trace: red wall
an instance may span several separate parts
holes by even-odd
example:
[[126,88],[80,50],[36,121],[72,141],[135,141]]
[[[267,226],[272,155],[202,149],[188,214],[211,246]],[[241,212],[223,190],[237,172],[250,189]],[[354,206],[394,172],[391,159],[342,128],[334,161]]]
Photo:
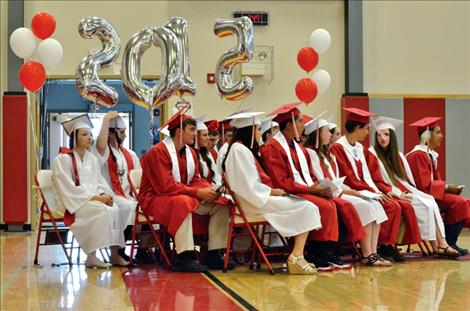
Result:
[[439,122],[444,138],[440,147],[435,150],[439,153],[438,164],[438,168],[443,178],[446,176],[446,166],[445,139],[445,98],[404,98],[404,122],[405,126],[404,131],[404,148],[405,153],[409,152],[413,147],[419,143],[418,130],[414,127],[407,126],[411,123],[425,117],[441,117],[444,119]]

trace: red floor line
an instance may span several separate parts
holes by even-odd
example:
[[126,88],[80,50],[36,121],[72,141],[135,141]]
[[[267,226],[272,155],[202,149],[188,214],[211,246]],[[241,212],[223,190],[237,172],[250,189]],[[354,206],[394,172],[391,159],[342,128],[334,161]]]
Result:
[[226,295],[216,286],[207,279],[203,274],[197,273],[182,273],[170,272],[154,265],[143,265],[130,269],[121,269],[121,275],[126,286],[131,301],[135,310],[243,310],[236,302]]

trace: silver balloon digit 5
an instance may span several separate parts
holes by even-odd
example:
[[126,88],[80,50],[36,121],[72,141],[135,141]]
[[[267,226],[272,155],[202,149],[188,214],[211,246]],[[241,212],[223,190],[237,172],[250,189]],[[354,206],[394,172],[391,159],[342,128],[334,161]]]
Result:
[[252,79],[248,77],[244,77],[237,82],[234,82],[232,77],[234,65],[241,63],[247,62],[253,58],[253,26],[251,20],[247,17],[241,17],[232,19],[218,19],[214,26],[214,32],[219,38],[236,34],[238,38],[238,42],[237,47],[226,51],[219,60],[217,64],[215,77],[219,93],[225,99],[233,101],[243,99],[251,93],[253,89],[253,83]]
[[110,64],[116,60],[120,53],[121,42],[118,34],[114,27],[104,19],[100,17],[90,16],[81,20],[78,26],[78,31],[81,36],[86,39],[92,39],[97,36],[102,44],[102,49],[96,52],[91,53],[82,59],[76,71],[76,85],[80,95],[87,99],[98,103],[106,107],[113,107],[118,103],[119,97],[116,89],[103,83],[98,74],[100,69]]

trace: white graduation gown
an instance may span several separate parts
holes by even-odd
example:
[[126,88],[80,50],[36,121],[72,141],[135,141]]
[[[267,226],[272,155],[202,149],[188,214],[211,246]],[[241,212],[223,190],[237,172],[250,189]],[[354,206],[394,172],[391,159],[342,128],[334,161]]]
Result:
[[[344,194],[341,194],[341,198],[353,204],[361,220],[362,225],[365,226],[370,223],[374,221],[379,224],[387,220],[388,218],[381,204],[378,202],[372,200],[368,201],[356,196]],[[317,153],[313,150],[309,148],[306,148],[308,153],[311,160],[313,172],[317,180],[323,180],[325,177],[323,171],[321,167],[320,159]],[[324,159],[324,163],[328,169],[329,174],[334,178],[339,178],[330,164],[328,160]],[[335,156],[331,154],[333,161],[336,166],[336,172],[340,172],[339,171]],[[349,189],[348,185],[343,185],[343,190]]]
[[121,247],[125,246],[123,233],[125,226],[123,214],[119,210],[116,204],[109,206],[98,201],[92,201],[91,198],[102,193],[112,195],[112,191],[106,183],[100,173],[99,164],[97,158],[90,152],[86,151],[82,161],[78,154],[74,152],[75,155],[80,185],[76,186],[74,180],[72,157],[67,154],[59,154],[54,160],[52,168],[53,172],[53,181],[55,193],[55,206],[59,213],[63,213],[66,209],[75,216],[75,221],[70,228],[84,252],[88,254],[98,249],[110,246],[117,245]]
[[[123,191],[126,196],[125,198],[113,192],[113,199],[124,215],[123,215],[126,225],[133,225],[135,218],[135,209],[137,205],[137,201],[130,195],[130,187],[127,176],[128,176],[128,170],[125,157],[121,150],[106,146],[104,155],[101,155],[96,148],[94,145],[91,150],[93,154],[97,157],[99,162],[102,176],[112,190],[112,184],[108,169],[108,159],[111,150],[116,159],[118,169],[122,170],[123,174],[120,180]],[[134,151],[128,149],[132,159],[135,170],[141,170],[140,160],[139,159]]]
[[234,143],[227,157],[226,164],[226,171],[227,181],[235,195],[244,212],[248,215],[262,215],[279,234],[285,237],[295,236],[302,233],[321,228],[320,214],[317,206],[307,200],[291,198],[284,196],[270,196],[271,188],[262,183],[256,165],[255,158],[249,149],[240,143]]
[[[439,229],[443,237],[445,237],[445,231],[443,222],[438,205],[433,197],[419,190],[413,185],[414,181],[409,165],[404,155],[400,152],[399,154],[405,170],[408,179],[411,183],[402,179],[397,176],[394,177],[409,191],[413,201],[411,203],[415,211],[418,226],[423,240],[433,241],[436,240],[436,230]],[[377,156],[376,152],[373,146],[368,149],[378,161],[381,175],[385,182],[392,186],[392,192],[399,196],[403,193],[398,187],[394,186],[381,160]]]

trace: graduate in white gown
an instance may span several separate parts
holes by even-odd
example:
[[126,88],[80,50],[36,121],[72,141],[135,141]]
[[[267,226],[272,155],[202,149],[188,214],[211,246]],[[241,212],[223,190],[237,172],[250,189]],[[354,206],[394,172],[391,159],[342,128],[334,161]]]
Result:
[[201,178],[203,178],[210,182],[212,186],[215,190],[222,185],[222,179],[217,167],[216,161],[210,151],[209,146],[209,133],[208,128],[203,121],[203,117],[196,119],[196,126],[198,134],[193,145],[193,147],[198,155],[199,162],[200,166],[200,172]]
[[[98,158],[102,175],[110,188],[113,190],[113,201],[118,207],[127,226],[124,231],[124,236],[126,240],[131,238],[132,226],[134,224],[137,201],[133,198],[128,180],[129,171],[134,169],[141,170],[140,161],[134,151],[124,148],[122,144],[126,137],[126,124],[117,111],[110,111],[104,116],[101,129],[95,145],[91,149],[92,153]],[[124,248],[119,251],[121,256],[127,260],[130,258],[124,253]]]
[[422,239],[430,242],[432,246],[434,253],[446,257],[457,257],[461,254],[450,247],[446,241],[444,224],[437,204],[434,197],[419,190],[414,185],[414,181],[412,173],[408,163],[405,157],[399,150],[396,132],[396,128],[403,123],[401,120],[385,117],[380,117],[375,121],[376,127],[375,140],[375,144],[369,148],[369,153],[366,159],[373,178],[376,174],[381,177],[379,182],[386,183],[390,190],[390,195],[409,201],[412,205],[415,211],[417,221]]
[[[388,219],[384,210],[380,203],[372,200],[368,201],[361,198],[359,192],[350,188],[346,185],[342,184],[334,194],[353,204],[360,218],[366,233],[365,237],[359,241],[364,264],[368,264],[376,266],[388,266],[392,263],[386,260],[365,260],[371,256],[377,258],[377,248],[380,229],[380,224]],[[335,156],[329,152],[329,145],[332,134],[331,134],[328,120],[317,118],[306,123],[304,133],[307,137],[304,146],[306,148],[311,160],[313,172],[316,178],[320,181],[326,178],[334,181],[339,179],[339,171]]]
[[111,264],[121,266],[127,266],[128,262],[118,255],[118,249],[124,247],[124,240],[123,231],[126,225],[117,205],[113,203],[112,191],[106,183],[101,174],[98,159],[88,150],[92,144],[91,121],[86,114],[67,121],[62,124],[71,139],[70,149],[65,148],[61,149],[61,153],[55,158],[52,166],[56,208],[64,214],[64,220],[69,226],[83,251],[87,254],[86,267],[105,268],[111,266],[103,262],[96,257],[96,250],[107,247],[111,247]]
[[294,237],[295,241],[293,250],[287,262],[290,274],[311,274],[316,272],[314,265],[306,261],[303,256],[305,244],[309,231],[321,228],[320,214],[317,206],[306,200],[287,196],[283,190],[273,188],[271,180],[264,170],[258,151],[258,143],[261,135],[259,113],[252,112],[238,115],[233,124],[236,129],[233,140],[228,149],[227,156],[222,165],[229,185],[247,216],[262,215],[283,237]]

